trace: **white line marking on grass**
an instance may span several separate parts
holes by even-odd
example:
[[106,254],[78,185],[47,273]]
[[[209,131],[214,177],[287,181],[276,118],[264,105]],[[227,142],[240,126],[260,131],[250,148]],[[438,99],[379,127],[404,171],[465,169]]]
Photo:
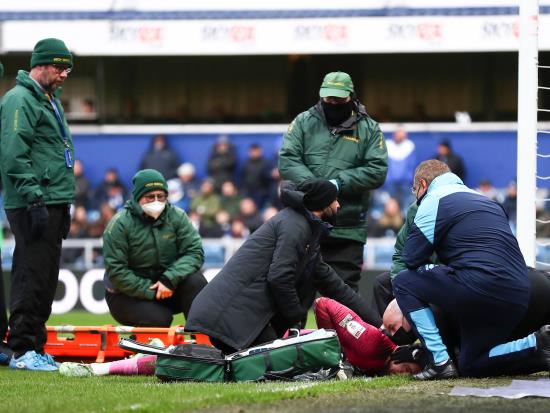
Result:
[[291,383],[287,384],[266,384],[259,386],[258,391],[261,392],[278,392],[282,391],[289,392],[293,392],[304,389],[314,387],[324,382],[320,381],[318,382]]

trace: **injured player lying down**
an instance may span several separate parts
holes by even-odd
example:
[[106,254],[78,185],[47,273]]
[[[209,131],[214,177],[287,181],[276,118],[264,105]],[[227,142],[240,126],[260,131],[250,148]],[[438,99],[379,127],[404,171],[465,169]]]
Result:
[[394,357],[400,350],[396,352],[397,346],[386,334],[379,329],[365,322],[350,309],[334,300],[322,296],[315,301],[314,310],[318,328],[332,329],[336,331],[345,357],[358,373],[369,375],[406,374],[416,374],[422,369],[418,363],[410,362],[396,362],[393,358],[402,359],[402,357]]
[[[421,366],[415,362],[408,362],[403,360],[420,360],[422,358],[401,354],[405,351],[411,351],[411,346],[398,347],[386,334],[379,329],[365,322],[354,312],[345,306],[332,299],[324,297],[316,299],[314,306],[315,315],[318,328],[332,329],[336,331],[345,358],[354,368],[355,372],[371,376],[393,374],[415,374],[421,371]],[[63,363],[59,369],[60,373],[67,376],[133,375],[154,375],[155,369],[156,356],[139,354],[131,358],[105,363],[93,363],[89,364],[77,363]],[[161,342],[148,344],[164,347]]]

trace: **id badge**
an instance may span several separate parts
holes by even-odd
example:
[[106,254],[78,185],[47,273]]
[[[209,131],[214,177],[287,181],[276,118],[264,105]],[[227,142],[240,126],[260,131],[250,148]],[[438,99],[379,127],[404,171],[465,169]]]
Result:
[[73,166],[73,160],[69,148],[65,148],[64,151],[64,153],[66,165],[67,168],[72,168]]

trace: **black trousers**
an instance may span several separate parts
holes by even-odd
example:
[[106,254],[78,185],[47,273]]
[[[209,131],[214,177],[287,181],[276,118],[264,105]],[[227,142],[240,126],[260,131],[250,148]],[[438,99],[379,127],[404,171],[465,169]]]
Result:
[[321,251],[324,262],[331,266],[347,285],[351,287],[354,291],[358,292],[358,284],[361,277],[361,273],[363,262],[363,258],[364,244],[360,242],[351,240],[327,237],[321,244]]
[[8,325],[8,321],[6,312],[5,295],[4,291],[3,274],[1,268],[1,259],[0,261],[0,343],[4,340],[6,336]]
[[377,310],[378,315],[382,318],[385,311],[388,305],[394,298],[390,272],[383,272],[376,277],[373,284],[372,296],[372,300],[371,307]]
[[203,274],[199,271],[189,276],[177,286],[172,297],[165,299],[152,301],[131,297],[123,294],[106,291],[106,300],[111,314],[116,321],[124,325],[132,326],[151,327],[168,327],[172,324],[173,318],[173,314],[182,313],[187,317],[192,302],[196,296],[207,284],[207,282]]
[[47,228],[41,237],[37,239],[30,239],[30,218],[25,208],[15,209],[6,211],[7,216],[15,241],[11,278],[10,309],[10,316],[9,321],[10,333],[8,344],[17,357],[28,351],[34,350],[38,353],[43,353],[47,337],[45,324],[51,314],[51,308],[58,282],[62,237],[68,214],[68,205],[60,205],[56,206],[48,206],[49,218]]

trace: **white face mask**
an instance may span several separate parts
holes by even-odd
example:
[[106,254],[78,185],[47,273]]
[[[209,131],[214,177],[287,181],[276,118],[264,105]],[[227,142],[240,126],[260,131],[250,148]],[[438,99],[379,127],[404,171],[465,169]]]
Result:
[[144,213],[149,216],[156,220],[161,214],[165,208],[166,204],[166,202],[155,201],[150,203],[142,204],[141,206]]

